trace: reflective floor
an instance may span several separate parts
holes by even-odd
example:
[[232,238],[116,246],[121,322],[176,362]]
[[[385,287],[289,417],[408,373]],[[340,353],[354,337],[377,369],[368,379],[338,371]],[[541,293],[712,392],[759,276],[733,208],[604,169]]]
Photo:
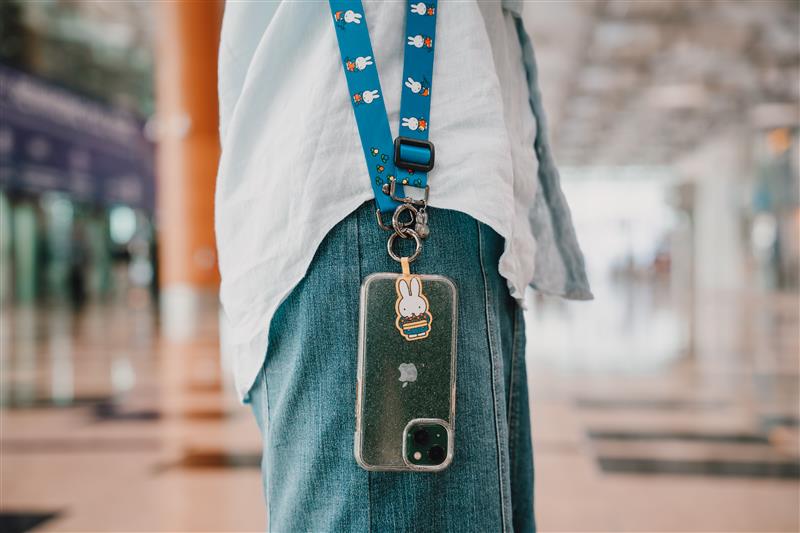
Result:
[[[689,298],[651,284],[629,282],[597,287],[595,303],[569,303],[531,298],[528,316],[528,357],[532,391],[539,527],[541,531],[682,531],[735,532],[797,531],[800,478],[798,427],[798,302],[796,294],[697,294]],[[249,410],[235,402],[227,377],[218,377],[217,310],[209,307],[202,336],[189,344],[170,344],[157,336],[157,318],[146,294],[133,294],[128,300],[76,310],[67,307],[5,309],[2,314],[2,502],[0,531],[257,531],[265,527],[259,472],[259,436]]]
[[739,294],[699,294],[685,301],[655,286],[628,284],[618,287],[595,287],[597,301],[586,305],[551,302],[536,306],[529,317],[528,357],[532,367],[534,434],[537,470],[537,509],[543,531],[681,531],[736,532],[798,531],[800,506],[798,423],[798,300],[795,295],[763,297]]

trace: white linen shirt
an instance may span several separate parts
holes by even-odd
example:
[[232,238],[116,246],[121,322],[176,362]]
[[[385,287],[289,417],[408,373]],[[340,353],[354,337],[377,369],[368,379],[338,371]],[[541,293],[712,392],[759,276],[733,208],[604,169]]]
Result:
[[[323,1],[227,2],[219,55],[220,128],[222,151],[216,193],[216,229],[221,277],[221,301],[227,318],[237,391],[244,400],[265,360],[269,323],[278,307],[305,274],[320,243],[332,227],[373,196],[346,85],[328,3]],[[437,12],[437,40],[431,96],[430,138],[436,147],[436,168],[429,174],[430,206],[461,211],[492,227],[506,242],[499,266],[513,296],[522,300],[525,287],[533,281],[536,245],[530,217],[537,191],[536,125],[514,12],[497,2],[486,3],[440,0]],[[406,2],[364,1],[365,13],[393,137],[398,134]]]

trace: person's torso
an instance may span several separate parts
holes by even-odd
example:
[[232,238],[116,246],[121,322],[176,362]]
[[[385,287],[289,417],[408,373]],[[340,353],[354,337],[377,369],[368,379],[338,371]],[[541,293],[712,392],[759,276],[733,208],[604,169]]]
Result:
[[[253,2],[229,5],[222,34],[220,65],[221,131],[223,148],[216,198],[216,224],[222,285],[221,299],[237,337],[250,339],[261,331],[282,299],[302,277],[320,241],[335,224],[373,195],[339,55],[327,2],[284,2],[266,8]],[[536,191],[537,162],[533,149],[536,125],[528,100],[528,87],[519,43],[511,16],[496,2],[487,3],[439,1],[436,54],[431,92],[430,139],[436,146],[436,166],[429,175],[430,205],[464,212],[489,225],[507,240],[501,271],[519,297],[533,275],[533,235],[527,219]],[[372,42],[392,135],[398,134],[404,50],[404,21],[407,2],[366,1],[364,14]]]

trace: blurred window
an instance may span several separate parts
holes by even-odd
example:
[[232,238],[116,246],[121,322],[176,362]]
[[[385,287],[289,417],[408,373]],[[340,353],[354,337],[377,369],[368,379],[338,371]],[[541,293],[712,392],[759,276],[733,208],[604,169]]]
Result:
[[134,235],[137,227],[136,214],[134,210],[127,206],[114,206],[110,212],[110,236],[113,242],[118,245],[124,245],[128,244]]

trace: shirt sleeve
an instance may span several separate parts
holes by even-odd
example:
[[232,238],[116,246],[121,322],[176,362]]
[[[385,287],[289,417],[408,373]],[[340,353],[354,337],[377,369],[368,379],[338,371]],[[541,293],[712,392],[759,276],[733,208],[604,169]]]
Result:
[[538,72],[533,45],[524,27],[522,17],[514,15],[529,88],[529,101],[537,126],[534,148],[539,164],[538,173],[539,187],[535,203],[530,213],[530,222],[536,239],[537,249],[534,279],[530,284],[541,292],[563,296],[569,299],[586,300],[593,299],[585,268],[585,261],[574,230],[570,210],[560,184],[560,176],[549,143],[547,123],[538,80]]
[[522,15],[524,5],[522,0],[502,0],[501,5],[504,10],[510,12],[519,17],[523,16]]

